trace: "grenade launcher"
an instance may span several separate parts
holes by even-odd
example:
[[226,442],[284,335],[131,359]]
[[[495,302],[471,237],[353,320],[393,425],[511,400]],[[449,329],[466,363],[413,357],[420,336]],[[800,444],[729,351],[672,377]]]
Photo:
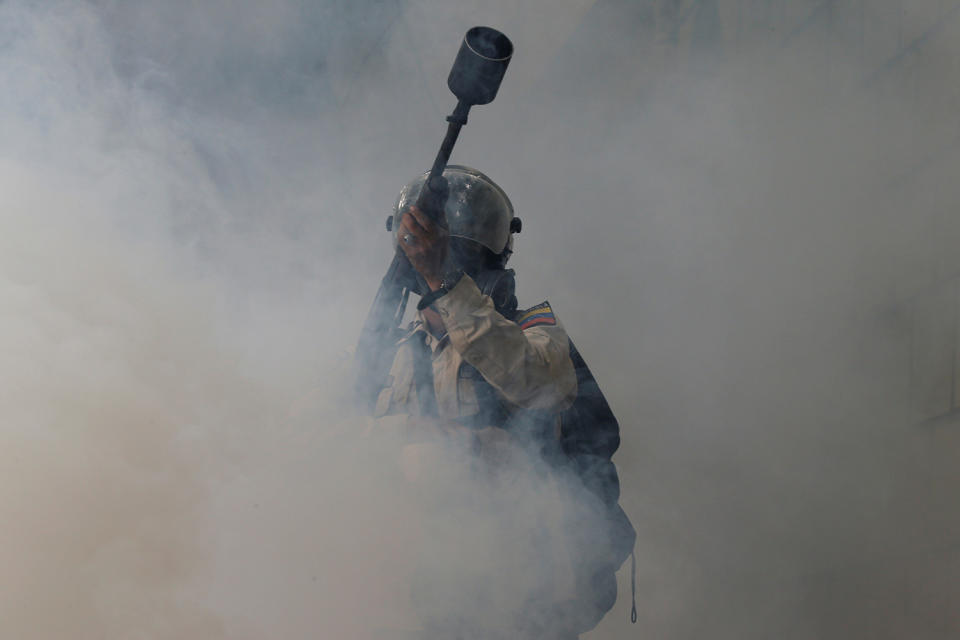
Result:
[[[448,77],[448,87],[459,100],[453,113],[447,117],[448,129],[417,202],[417,207],[439,224],[445,225],[444,209],[448,194],[448,184],[442,174],[448,162],[462,126],[466,124],[471,106],[490,103],[495,97],[513,52],[513,45],[503,33],[489,27],[477,26],[467,31]],[[403,319],[410,292],[422,295],[429,291],[399,246],[382,281],[362,330],[356,353],[357,377],[355,390],[361,407],[372,412],[379,392],[386,386],[386,378],[396,352],[396,344],[401,336],[400,325]],[[387,221],[388,230],[400,221]]]

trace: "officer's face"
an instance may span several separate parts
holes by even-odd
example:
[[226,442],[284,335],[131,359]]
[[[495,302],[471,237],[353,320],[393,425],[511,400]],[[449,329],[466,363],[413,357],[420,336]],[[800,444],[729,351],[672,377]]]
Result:
[[449,241],[450,256],[458,268],[470,275],[474,276],[485,267],[489,261],[490,253],[487,249],[478,243],[458,237],[452,237]]

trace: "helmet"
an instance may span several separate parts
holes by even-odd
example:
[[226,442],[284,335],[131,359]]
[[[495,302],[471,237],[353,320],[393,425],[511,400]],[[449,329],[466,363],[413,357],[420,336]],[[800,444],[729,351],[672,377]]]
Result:
[[[514,217],[513,206],[504,191],[486,175],[476,169],[459,165],[448,165],[442,173],[449,186],[449,196],[446,201],[445,214],[451,238],[461,238],[475,242],[490,250],[496,256],[512,249],[511,233],[520,230],[520,220]],[[415,203],[429,173],[429,171],[404,186],[399,195],[395,207],[395,216],[397,221],[404,210]],[[399,224],[392,224],[395,242]]]

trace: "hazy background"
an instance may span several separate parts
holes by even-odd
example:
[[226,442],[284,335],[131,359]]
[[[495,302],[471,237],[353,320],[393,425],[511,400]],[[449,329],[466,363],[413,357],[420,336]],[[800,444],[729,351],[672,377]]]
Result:
[[[477,23],[501,28],[517,49],[496,102],[475,109],[451,160],[484,170],[508,192],[525,224],[514,255],[522,307],[549,299],[599,380],[622,424],[622,504],[638,528],[638,625],[629,625],[629,575],[621,570],[619,603],[589,638],[953,638],[960,632],[960,427],[955,416],[960,218],[957,213],[960,12],[949,2],[720,0],[471,2],[339,0],[315,2],[0,2],[0,296],[0,636],[7,638],[388,638],[414,626],[405,595],[422,514],[385,468],[386,453],[356,436],[363,428],[342,405],[353,344],[390,254],[383,222],[401,186],[431,163],[454,101],[444,83],[463,32]],[[505,532],[483,530],[481,520],[462,524],[490,563]]]

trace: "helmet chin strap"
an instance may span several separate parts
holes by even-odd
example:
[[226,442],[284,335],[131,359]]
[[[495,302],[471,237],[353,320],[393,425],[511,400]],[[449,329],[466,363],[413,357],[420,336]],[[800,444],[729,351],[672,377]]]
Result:
[[503,268],[509,253],[493,254],[474,241],[456,242],[451,238],[451,250],[449,256],[451,262],[470,276],[483,294],[489,296],[500,314],[511,320],[515,317],[518,304],[515,293],[516,283],[514,270]]

